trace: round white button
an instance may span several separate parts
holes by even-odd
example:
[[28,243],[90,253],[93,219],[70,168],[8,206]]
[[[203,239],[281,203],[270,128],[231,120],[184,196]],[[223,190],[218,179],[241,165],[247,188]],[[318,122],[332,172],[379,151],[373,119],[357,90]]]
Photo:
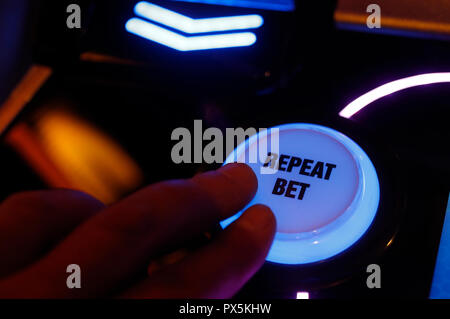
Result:
[[[267,259],[273,262],[292,264],[299,264],[315,262],[331,257],[345,250],[357,241],[369,227],[375,217],[379,200],[379,184],[375,168],[366,154],[356,143],[344,135],[332,129],[314,124],[299,123],[279,126],[259,133],[240,145],[228,157],[225,164],[236,161],[247,163],[254,171],[258,179],[258,191],[249,206],[259,203],[269,206],[277,217],[277,233]],[[239,213],[220,224],[225,227],[239,217]]]

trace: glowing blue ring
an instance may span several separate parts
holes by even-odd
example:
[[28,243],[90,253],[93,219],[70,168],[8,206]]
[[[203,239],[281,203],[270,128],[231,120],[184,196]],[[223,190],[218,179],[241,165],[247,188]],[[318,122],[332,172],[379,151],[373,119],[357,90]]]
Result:
[[[344,145],[354,158],[358,166],[359,180],[358,190],[353,201],[342,216],[328,225],[300,239],[281,239],[278,233],[275,238],[266,260],[272,262],[284,264],[304,264],[316,262],[330,258],[344,251],[354,244],[361,238],[371,225],[377,213],[380,195],[379,183],[376,170],[366,153],[352,140],[343,134],[330,128],[314,124],[299,123],[278,126],[280,137],[283,130],[304,129],[317,131],[327,135]],[[228,157],[224,165],[235,161],[246,149],[246,145],[250,145],[266,135],[271,131],[270,130],[254,135],[237,147]],[[221,222],[221,226],[225,228],[240,216],[245,209],[257,203],[252,201],[239,213]]]

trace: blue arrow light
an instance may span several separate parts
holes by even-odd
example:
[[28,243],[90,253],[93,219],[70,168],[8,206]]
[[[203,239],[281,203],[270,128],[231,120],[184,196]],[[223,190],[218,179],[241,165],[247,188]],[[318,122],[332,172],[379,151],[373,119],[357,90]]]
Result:
[[158,26],[152,23],[136,18],[131,18],[126,25],[126,30],[131,33],[180,51],[188,51],[212,49],[249,46],[256,42],[256,37],[253,33],[249,32],[223,34],[186,37]]
[[142,18],[133,18],[128,21],[125,27],[128,32],[177,50],[182,51],[189,51],[215,49],[250,46],[254,44],[257,39],[255,34],[251,32],[240,32],[218,33],[203,35],[197,35],[187,36],[183,34],[195,34],[253,29],[258,28],[263,25],[264,21],[262,17],[256,14],[235,16],[194,19],[145,1],[141,1],[135,5],[135,14]]
[[135,13],[139,16],[159,23],[166,26],[191,34],[213,32],[238,30],[258,28],[263,25],[263,18],[259,15],[254,14],[250,15],[246,15],[225,17],[194,19],[151,3],[141,1],[135,7]]

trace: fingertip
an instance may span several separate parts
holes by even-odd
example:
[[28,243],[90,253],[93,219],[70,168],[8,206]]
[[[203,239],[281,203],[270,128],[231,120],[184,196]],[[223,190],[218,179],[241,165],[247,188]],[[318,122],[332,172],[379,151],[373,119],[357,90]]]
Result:
[[233,252],[239,260],[247,260],[249,268],[254,271],[263,264],[271,246],[276,232],[276,219],[271,209],[265,205],[257,204],[249,208],[234,222],[225,231],[225,235],[228,239],[231,246],[236,247],[236,246],[240,247]]
[[258,185],[258,181],[256,176],[252,169],[247,164],[241,163],[231,163],[223,166],[216,171],[226,176],[234,182],[241,187],[246,188],[243,190],[254,195],[256,192]]
[[276,220],[275,216],[272,211],[268,206],[261,204],[257,204],[252,206],[245,211],[240,218],[240,222],[241,226],[245,227],[248,231],[254,233],[261,241],[261,243],[270,242],[271,243],[276,231]]
[[209,210],[217,212],[218,220],[222,220],[232,216],[242,209],[252,200],[256,193],[258,185],[257,178],[250,167],[241,163],[233,163],[224,166],[214,171],[211,171],[194,176],[191,180],[206,196],[210,202],[214,204],[214,208]]

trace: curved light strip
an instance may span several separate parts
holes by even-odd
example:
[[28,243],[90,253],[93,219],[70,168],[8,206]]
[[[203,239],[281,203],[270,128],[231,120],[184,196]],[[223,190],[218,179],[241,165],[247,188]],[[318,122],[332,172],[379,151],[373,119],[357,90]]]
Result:
[[212,49],[235,47],[240,47],[253,45],[256,41],[256,37],[252,32],[247,32],[223,34],[186,37],[138,18],[131,18],[126,24],[126,30],[129,32],[150,40],[180,51],[188,51]]
[[450,72],[442,73],[431,73],[413,76],[390,82],[370,91],[367,93],[361,96],[346,106],[339,114],[341,117],[350,118],[364,108],[373,102],[388,95],[408,88],[430,84],[450,82]]
[[263,25],[264,20],[261,16],[257,14],[236,16],[211,18],[194,19],[167,9],[154,4],[143,1],[138,3],[135,7],[135,13],[139,16],[148,19],[189,34],[212,32],[237,30],[258,28]]

